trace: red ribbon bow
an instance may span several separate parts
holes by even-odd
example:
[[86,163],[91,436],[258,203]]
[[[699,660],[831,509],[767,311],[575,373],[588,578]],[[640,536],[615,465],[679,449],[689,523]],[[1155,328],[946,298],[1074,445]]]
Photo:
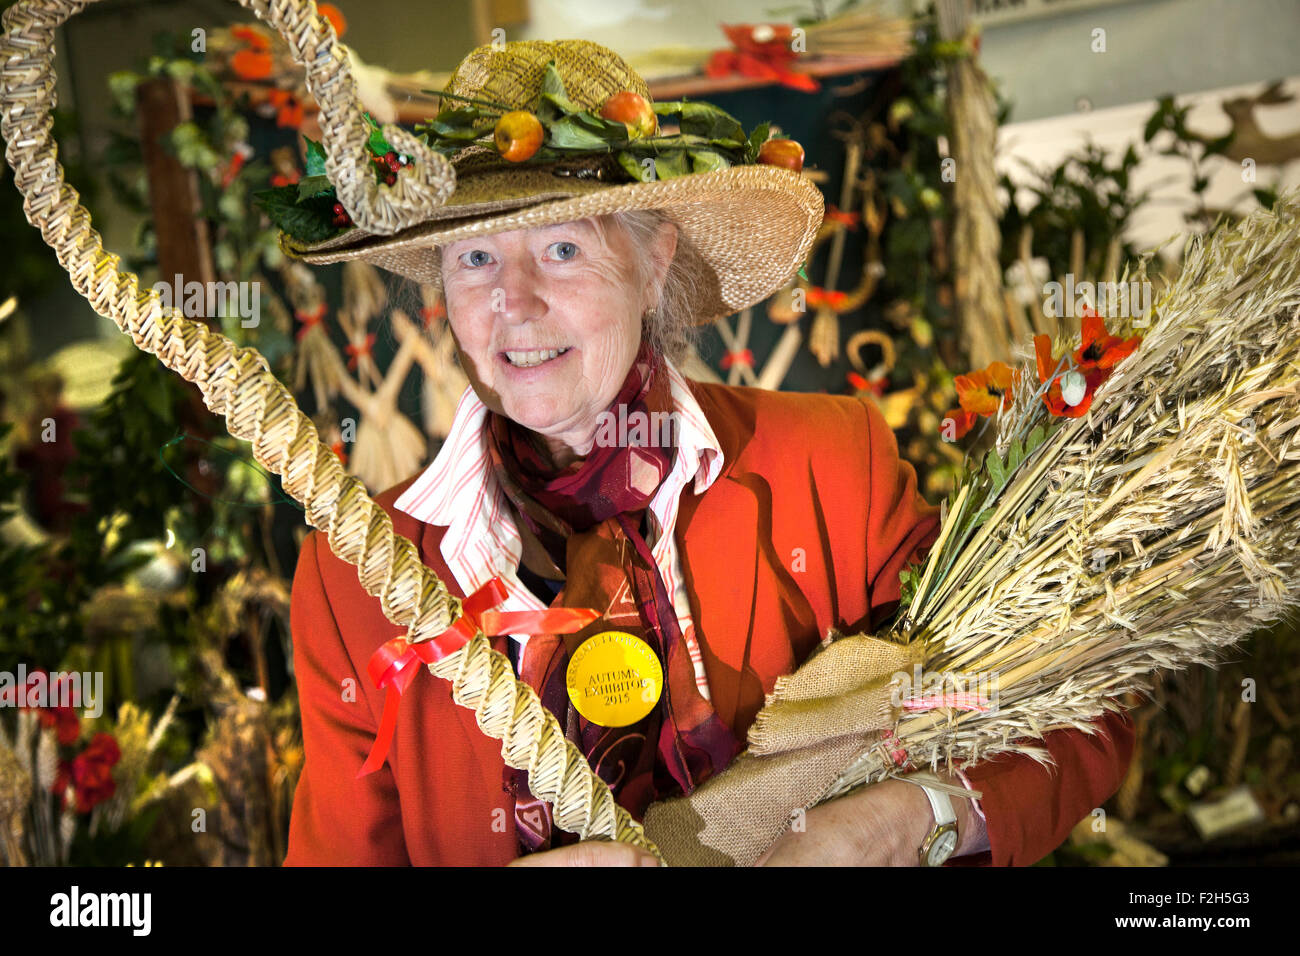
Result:
[[753,368],[753,356],[752,352],[748,347],[737,351],[728,351],[721,360],[721,366],[724,370],[728,369],[734,364],[738,363],[745,367]]
[[362,355],[369,357],[371,353],[371,349],[376,339],[376,334],[366,334],[364,344],[359,345],[352,343],[346,344],[345,349],[350,357],[347,362],[347,366],[350,370],[356,368],[358,357]]
[[303,324],[296,334],[296,341],[300,342],[309,331],[320,324],[326,312],[326,304],[322,301],[314,311],[296,310],[295,317]]
[[882,397],[887,383],[887,379],[883,377],[870,380],[855,372],[849,372],[846,377],[850,385],[858,391],[868,391]]
[[838,222],[842,224],[851,230],[856,229],[860,222],[861,216],[861,212],[845,212],[838,209],[834,204],[830,204],[826,210],[824,216],[825,219]]
[[703,70],[708,77],[719,77],[736,74],[782,85],[804,92],[817,92],[821,84],[812,76],[787,69],[784,64],[784,58],[770,54],[758,54],[728,50],[714,51]]
[[825,304],[834,309],[841,307],[848,297],[847,293],[843,291],[827,290],[818,286],[813,286],[806,291],[806,304],[810,306],[815,307]]
[[357,774],[357,779],[379,769],[386,761],[396,724],[401,695],[406,691],[418,670],[417,663],[431,664],[461,649],[481,631],[487,636],[509,633],[573,633],[600,617],[599,611],[587,608],[562,608],[537,611],[499,612],[491,610],[508,596],[500,576],[495,576],[462,601],[462,615],[448,628],[430,640],[412,644],[403,637],[393,638],[375,651],[368,664],[368,672],[375,687],[386,690],[384,707],[375,742],[366,760]]
[[446,318],[447,314],[443,302],[439,301],[433,307],[422,307],[421,312],[423,323],[426,330],[430,329],[435,320]]

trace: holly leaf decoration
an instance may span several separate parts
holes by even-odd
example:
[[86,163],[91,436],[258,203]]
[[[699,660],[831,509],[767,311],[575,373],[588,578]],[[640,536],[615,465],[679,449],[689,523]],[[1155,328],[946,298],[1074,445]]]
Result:
[[325,175],[325,162],[326,154],[321,144],[309,138],[305,137],[306,143],[306,176]]
[[325,174],[308,176],[301,179],[297,185],[297,196],[299,200],[313,197],[333,190],[333,185]]
[[299,185],[286,185],[256,192],[252,198],[254,203],[265,212],[272,223],[283,232],[300,241],[309,243],[322,241],[331,237],[339,231],[332,223],[333,198],[327,194],[299,200]]
[[378,156],[385,156],[388,152],[393,151],[393,147],[387,142],[382,133],[379,125],[368,112],[363,112],[365,119],[371,129],[368,145],[369,151]]

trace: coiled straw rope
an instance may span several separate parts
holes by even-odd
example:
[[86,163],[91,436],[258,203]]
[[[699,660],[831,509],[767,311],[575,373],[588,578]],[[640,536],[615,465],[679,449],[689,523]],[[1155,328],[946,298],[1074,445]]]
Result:
[[[366,493],[361,481],[347,474],[258,350],[242,346],[163,305],[157,291],[141,291],[137,275],[119,270],[119,256],[106,252],[76,191],[66,183],[51,133],[56,76],[53,67],[54,30],[96,0],[23,0],[0,16],[0,131],[28,221],[39,228],[78,292],[136,343],[199,388],[207,408],[225,416],[230,435],[249,442],[256,460],[282,478],[284,489],[304,506],[307,523],[325,532],[332,552],[357,567],[360,581],[392,622],[408,627],[407,639],[414,643],[435,637],[461,616],[461,603],[420,559],[412,541],[394,533],[391,519]],[[368,135],[344,49],[312,0],[239,2],[284,36],[295,60],[306,68],[306,81],[321,110],[327,174],[355,223],[370,231],[387,235],[416,223],[451,196],[456,179],[448,161],[398,126],[381,127],[390,145],[412,157],[391,188],[382,186],[366,173]],[[530,791],[554,805],[556,824],[583,837],[624,841],[661,855],[636,821],[621,807],[528,685],[515,679],[508,658],[491,648],[481,632],[470,643],[429,668],[451,682],[454,702],[474,710],[480,729],[501,742],[506,764],[528,771]]]

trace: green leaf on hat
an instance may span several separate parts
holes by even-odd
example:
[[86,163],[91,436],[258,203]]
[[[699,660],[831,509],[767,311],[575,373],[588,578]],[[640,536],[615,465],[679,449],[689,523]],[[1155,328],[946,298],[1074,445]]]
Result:
[[664,101],[652,103],[652,108],[657,115],[664,116],[674,116],[680,114],[685,101]]
[[334,199],[327,196],[314,197],[298,202],[298,185],[286,185],[256,192],[252,198],[254,203],[266,213],[272,224],[288,235],[302,242],[318,242],[331,237],[339,231],[331,222]]
[[484,115],[482,111],[475,109],[459,108],[441,112],[421,127],[436,133],[444,139],[471,141],[482,135],[484,127],[481,121],[476,127],[475,122],[481,120]]
[[657,177],[652,163],[646,164],[643,160],[650,157],[640,157],[628,150],[620,150],[616,155],[617,161],[624,170],[637,181],[642,182],[652,181]]
[[692,161],[692,173],[705,173],[729,168],[731,164],[726,158],[719,153],[713,151],[700,149],[690,149],[686,151]]
[[721,140],[727,144],[740,148],[745,146],[747,141],[742,127],[738,120],[719,108],[711,104],[700,102],[683,102],[681,112],[681,130],[683,134],[693,134],[701,136],[708,140]]
[[566,114],[580,113],[583,109],[568,98],[562,79],[555,66],[555,60],[550,60],[544,69],[540,87],[538,110],[541,111],[544,103],[550,103]]
[[610,144],[608,140],[587,128],[573,117],[566,117],[551,124],[547,141],[553,147],[565,149],[598,151],[608,149]]
[[769,137],[771,124],[767,122],[762,122],[749,134],[746,150],[746,161],[752,163],[757,163],[759,150]]
[[686,150],[667,150],[656,157],[654,165],[657,178],[663,180],[687,175],[691,172],[688,167]]

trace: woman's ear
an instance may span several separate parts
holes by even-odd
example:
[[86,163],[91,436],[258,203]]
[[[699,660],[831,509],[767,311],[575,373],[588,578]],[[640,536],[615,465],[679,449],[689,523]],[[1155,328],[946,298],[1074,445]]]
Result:
[[656,304],[675,254],[678,238],[678,226],[670,221],[659,225],[651,249],[651,258],[653,265],[652,288],[646,290],[652,305]]

